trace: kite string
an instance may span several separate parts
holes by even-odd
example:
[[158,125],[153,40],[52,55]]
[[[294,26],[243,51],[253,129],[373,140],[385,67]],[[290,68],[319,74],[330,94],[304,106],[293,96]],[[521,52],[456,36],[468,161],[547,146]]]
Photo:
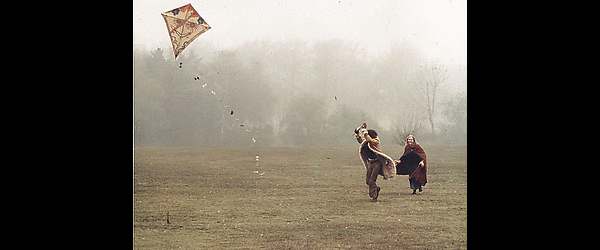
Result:
[[[219,103],[223,102],[224,106],[221,106],[226,109],[230,117],[233,117],[234,113],[233,109],[229,107],[227,98],[220,93],[218,98],[214,90],[215,89],[212,85],[214,85],[219,88],[219,91],[224,89],[215,83],[211,83],[211,86],[207,91],[210,90],[212,95],[216,98]],[[255,158],[255,168],[254,173],[258,174],[259,164],[259,160],[260,158],[258,149],[256,146],[256,140],[254,136],[252,136],[251,139],[253,143],[252,145],[255,149],[256,153],[254,154]],[[252,132],[244,126],[246,125],[242,123],[237,117],[232,121],[239,121],[240,125],[236,127],[244,128],[246,133],[249,134]],[[221,131],[223,134],[223,125],[225,125],[225,115],[223,112],[221,123]],[[200,75],[193,73],[194,77],[194,81],[200,80]],[[208,82],[201,85],[204,90],[208,86]],[[182,62],[180,62],[179,68],[182,68]],[[231,128],[234,123],[230,120]],[[185,73],[189,73],[188,69]],[[220,99],[219,97],[224,97]],[[261,176],[265,173],[263,172]]]

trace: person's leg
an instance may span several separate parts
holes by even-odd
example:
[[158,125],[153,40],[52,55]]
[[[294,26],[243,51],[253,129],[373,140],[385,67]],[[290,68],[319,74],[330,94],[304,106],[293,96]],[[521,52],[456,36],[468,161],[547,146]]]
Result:
[[419,189],[421,193],[422,191],[422,189],[420,183],[414,178],[410,179],[409,178],[410,184],[410,186],[413,191],[412,194],[416,194],[416,190]]
[[366,177],[366,184],[369,185],[371,176],[373,169],[371,165],[373,164],[369,163],[367,166]]
[[373,201],[377,201],[378,196],[381,189],[376,185],[376,181],[380,171],[381,167],[381,163],[379,162],[375,162],[370,164],[370,166],[372,166],[371,176],[370,176],[368,181],[369,189],[369,194]]

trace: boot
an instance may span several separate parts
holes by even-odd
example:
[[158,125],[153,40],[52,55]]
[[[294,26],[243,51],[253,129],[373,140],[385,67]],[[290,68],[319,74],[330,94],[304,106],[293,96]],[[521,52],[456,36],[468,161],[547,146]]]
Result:
[[379,193],[381,189],[382,188],[378,187],[375,195],[372,199],[371,202],[376,202],[379,200],[377,200]]

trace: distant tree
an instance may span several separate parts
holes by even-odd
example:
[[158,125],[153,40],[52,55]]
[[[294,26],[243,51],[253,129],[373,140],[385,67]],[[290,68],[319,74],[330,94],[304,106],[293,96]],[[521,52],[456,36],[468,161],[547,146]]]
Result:
[[437,109],[436,103],[441,85],[446,81],[449,75],[446,67],[442,64],[438,62],[432,62],[418,68],[411,76],[411,81],[413,85],[413,89],[416,93],[417,102],[426,112],[426,116],[431,127],[431,132],[435,137],[434,116]]
[[452,142],[467,142],[461,140],[466,140],[467,128],[467,92],[463,92],[458,94],[453,98],[452,98],[445,103],[442,113],[449,121],[446,127],[446,133],[448,137],[452,139]]
[[373,118],[365,111],[359,107],[341,104],[335,108],[335,109],[327,118],[325,126],[325,131],[323,135],[323,145],[332,146],[340,145],[349,146],[355,146],[357,142],[352,135],[354,129],[363,123],[373,121]]
[[426,119],[424,109],[422,109],[421,100],[422,95],[420,91],[415,91],[415,84],[413,83],[415,76],[412,72],[419,68],[419,62],[421,62],[423,54],[415,47],[411,45],[405,40],[395,42],[391,44],[389,53],[378,61],[373,77],[372,85],[376,91],[372,91],[371,95],[374,96],[370,101],[374,100],[378,101],[377,105],[381,107],[377,109],[378,116],[383,117],[387,117],[393,121],[389,129],[392,134],[393,141],[400,145],[404,145],[406,136],[410,134],[415,134],[422,128],[422,124]]
[[324,101],[320,98],[308,95],[301,95],[290,102],[285,116],[281,123],[283,130],[280,136],[284,143],[296,146],[318,146],[324,131],[326,122],[326,115]]
[[406,144],[405,140],[408,135],[414,135],[418,132],[421,127],[423,119],[420,119],[421,116],[414,112],[410,112],[406,117],[394,125],[393,130],[394,134],[393,137],[395,142],[399,145],[403,146]]

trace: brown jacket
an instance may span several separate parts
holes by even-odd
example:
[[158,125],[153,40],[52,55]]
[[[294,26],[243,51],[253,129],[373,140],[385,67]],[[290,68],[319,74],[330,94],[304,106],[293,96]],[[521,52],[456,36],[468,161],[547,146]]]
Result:
[[359,150],[359,154],[363,163],[364,167],[367,168],[369,163],[368,162],[369,158],[373,159],[377,158],[381,163],[382,166],[381,171],[385,181],[386,180],[394,177],[396,173],[396,168],[393,159],[381,152],[380,142],[378,137],[372,138],[367,134],[365,134],[365,139],[358,137],[357,141],[361,144]]
[[365,139],[364,139],[360,137],[357,138],[358,143],[361,143],[362,145],[363,140],[365,140],[369,143],[370,147],[379,152],[383,152],[381,150],[380,141],[378,137],[372,138],[368,135],[370,134],[366,134],[364,135]]

